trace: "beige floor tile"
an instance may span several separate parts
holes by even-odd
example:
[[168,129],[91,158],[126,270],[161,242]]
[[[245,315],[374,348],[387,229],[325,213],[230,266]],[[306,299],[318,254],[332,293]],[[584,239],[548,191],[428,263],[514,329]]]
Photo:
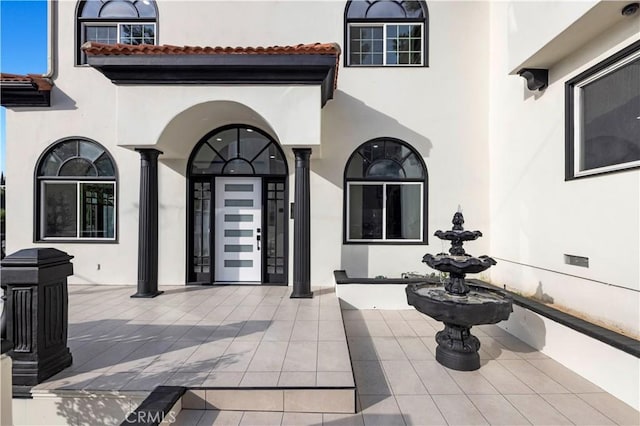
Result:
[[282,371],[315,372],[316,370],[317,354],[318,342],[292,342],[289,343],[282,370]]
[[407,357],[395,337],[372,337],[371,340],[374,346],[377,355],[377,359],[382,360],[406,360]]
[[404,426],[405,424],[403,416],[394,397],[390,396],[387,397],[375,395],[360,395],[361,403],[363,408],[362,413],[365,425],[366,426]]
[[355,337],[369,337],[370,335],[369,330],[366,324],[363,320],[354,320],[344,319],[345,330],[348,338]]
[[394,395],[426,395],[427,391],[419,377],[414,370],[412,364],[407,360],[403,360],[399,361],[381,361],[388,382]]
[[243,416],[244,412],[240,411],[227,411],[209,410],[205,410],[197,425],[198,426],[238,426]]
[[295,320],[291,336],[289,341],[318,341],[318,335],[319,321],[315,320]]
[[569,391],[561,385],[525,360],[501,360],[498,362],[515,375],[537,393],[541,394],[546,393],[569,393]]
[[413,328],[404,320],[386,320],[386,325],[390,328],[392,332],[395,337],[414,337],[418,335]]
[[385,320],[364,320],[368,331],[368,335],[374,337],[394,337],[393,333],[387,324]]
[[346,341],[318,341],[317,367],[317,371],[351,371],[351,363],[349,355],[349,352]]
[[316,375],[316,385],[320,387],[348,387],[355,386],[352,371],[328,372],[319,371]]
[[282,419],[282,426],[321,426],[323,421],[323,415],[320,413],[293,413],[285,412]]
[[345,341],[345,333],[343,324],[341,320],[332,321],[320,320],[319,323],[318,340],[323,341]]
[[280,375],[278,383],[278,387],[312,387],[316,385],[316,372],[291,372],[283,371]]
[[482,414],[474,405],[468,397],[464,395],[431,395],[436,405],[448,423],[454,425],[487,425],[489,424]]
[[280,372],[282,368],[289,343],[287,342],[264,341],[259,344],[252,359],[246,371],[276,372],[274,371]]
[[479,353],[481,359],[485,359],[492,360],[490,359],[503,360],[519,360],[523,358],[517,353],[508,349],[492,337],[480,337],[481,346]]
[[278,383],[280,372],[255,372],[247,371],[244,375],[240,383],[240,387],[276,387]]
[[423,344],[422,340],[418,337],[398,337],[397,340],[399,344],[404,352],[407,358],[411,360],[429,360],[434,361],[435,357],[433,353]]
[[376,351],[372,341],[370,337],[348,337],[348,344],[350,355],[352,360],[374,360],[378,359]]
[[95,379],[87,384],[84,388],[85,390],[94,391],[104,390],[105,391],[113,390],[114,391],[122,389],[127,383],[135,378],[138,373],[132,372],[123,372],[121,373],[116,373],[110,374],[108,373],[99,375]]
[[324,411],[340,413],[353,413],[355,410],[355,389],[304,389],[306,390],[296,389],[290,390],[284,389],[284,412],[320,412]]
[[426,395],[397,395],[396,400],[403,416],[404,420],[407,425],[423,426],[440,425],[448,425],[430,396]]
[[150,372],[148,373],[142,372],[136,376],[124,386],[123,386],[121,390],[126,391],[151,391],[156,387],[164,384],[173,374],[172,372],[162,372],[154,373]]
[[262,341],[284,341],[288,342],[290,339],[294,324],[294,321],[288,320],[273,320],[265,332],[263,336]]
[[503,425],[507,426],[526,425],[530,424],[520,412],[515,408],[501,395],[481,395],[477,394],[475,395],[467,395],[476,407],[489,422],[492,425]]
[[244,372],[228,372],[212,371],[203,382],[202,385],[204,387],[238,387],[244,375]]
[[380,310],[380,312],[384,320],[388,322],[391,321],[405,321],[401,314],[401,311],[397,310]]
[[481,368],[477,371],[485,378],[502,394],[531,394],[535,393],[534,391],[503,366],[501,365],[499,361],[492,360],[490,361],[481,362]]
[[435,328],[427,322],[421,319],[419,320],[408,320],[407,323],[417,336],[424,337],[433,337],[442,327]]
[[205,390],[187,390],[182,398],[182,405],[183,409],[204,410],[206,407]]
[[343,414],[327,413],[323,413],[322,416],[323,416],[322,425],[325,426],[364,426],[364,421],[363,417],[361,413],[351,414]]
[[297,312],[296,318],[296,322],[299,321],[319,321],[319,306],[300,306]]
[[259,411],[283,411],[283,391],[278,389],[265,390],[255,389],[238,389],[231,392],[223,389],[207,389],[205,392],[206,405],[207,409],[231,410],[236,411],[254,410]]
[[574,393],[599,393],[604,392],[601,388],[552,359],[529,359],[528,362],[543,372],[568,390]]
[[259,342],[253,341],[238,341],[234,340],[227,348],[223,356],[219,358],[219,362],[213,367],[213,371],[245,372],[253,357],[258,346]]
[[197,426],[198,422],[204,414],[204,410],[192,410],[184,409],[176,416],[174,424],[176,426]]
[[175,373],[165,382],[165,385],[170,386],[175,386],[196,387],[201,386],[204,381],[209,375],[209,371],[187,372],[182,372],[179,370]]
[[613,421],[601,413],[586,402],[575,395],[569,394],[541,394],[540,396],[544,399],[557,410],[575,424],[584,425],[596,425],[600,426],[609,425],[614,425]]
[[602,413],[620,425],[640,425],[640,413],[636,410],[622,401],[607,393],[603,392],[601,393],[591,393],[585,394],[583,393],[577,394],[577,396]]
[[463,391],[466,395],[475,394],[497,394],[499,393],[479,371],[462,371],[448,370],[448,373]]
[[269,426],[280,425],[283,417],[283,413],[279,412],[245,412],[240,422],[240,426]]
[[449,395],[462,394],[463,392],[447,372],[447,370],[436,361],[411,361],[416,372],[422,381],[429,394],[434,395],[442,394],[443,395]]
[[382,365],[377,361],[353,361],[353,370],[357,388],[360,395],[391,395],[392,393],[386,379]]
[[572,425],[571,421],[564,416],[540,396],[536,394],[527,395],[520,394],[516,395],[503,395],[532,425],[543,425],[547,426],[552,425]]
[[235,338],[236,341],[260,341],[263,337],[270,324],[270,320],[247,320],[244,324]]
[[267,305],[263,306],[262,304],[257,307],[251,315],[248,321],[271,321],[277,309],[277,305]]

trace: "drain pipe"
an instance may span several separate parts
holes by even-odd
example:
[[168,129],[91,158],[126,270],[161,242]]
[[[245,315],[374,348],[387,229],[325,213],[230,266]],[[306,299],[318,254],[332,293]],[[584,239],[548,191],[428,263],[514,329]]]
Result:
[[55,14],[57,7],[53,4],[58,0],[47,0],[47,17],[48,29],[47,52],[47,73],[41,76],[48,79],[52,79],[55,75],[56,71],[55,62],[54,48],[56,44],[54,39],[55,31]]

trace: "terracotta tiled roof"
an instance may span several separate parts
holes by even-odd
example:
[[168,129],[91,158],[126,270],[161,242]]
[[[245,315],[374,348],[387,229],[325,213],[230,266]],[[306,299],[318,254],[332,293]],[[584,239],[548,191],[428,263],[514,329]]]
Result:
[[189,46],[155,45],[139,45],[107,44],[92,42],[87,42],[82,47],[85,53],[90,56],[131,55],[204,55],[227,54],[322,54],[339,56],[341,51],[339,46],[335,43],[300,44],[295,46],[244,47],[211,47]]
[[30,83],[35,86],[38,90],[43,91],[50,91],[53,85],[50,80],[46,78],[41,75],[35,74],[31,74],[23,75],[4,73],[0,73],[0,84],[5,83]]

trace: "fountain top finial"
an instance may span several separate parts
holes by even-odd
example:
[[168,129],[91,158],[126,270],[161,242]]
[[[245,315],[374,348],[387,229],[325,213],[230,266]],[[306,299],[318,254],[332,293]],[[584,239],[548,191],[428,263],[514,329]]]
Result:
[[456,211],[456,214],[455,212],[452,220],[453,226],[453,230],[460,231],[464,230],[463,226],[464,222],[464,218],[459,206],[457,213]]

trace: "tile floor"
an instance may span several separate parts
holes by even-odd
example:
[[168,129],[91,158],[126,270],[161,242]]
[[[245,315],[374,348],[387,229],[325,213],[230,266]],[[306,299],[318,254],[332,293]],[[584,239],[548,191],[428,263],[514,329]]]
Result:
[[69,344],[73,357],[72,366],[34,388],[35,392],[67,390],[103,391],[150,391],[158,385],[245,387],[316,386],[353,386],[353,378],[339,303],[332,288],[313,288],[315,297],[311,299],[289,299],[291,288],[269,286],[163,287],[165,294],[153,299],[130,299],[134,287],[106,286],[71,286],[69,290]]
[[149,391],[158,385],[251,387],[256,386],[352,386],[354,376],[358,393],[358,413],[352,415],[308,413],[183,410],[175,424],[184,425],[409,425],[535,424],[544,425],[607,425],[611,424],[640,425],[639,413],[586,380],[495,326],[474,327],[474,332],[481,340],[482,367],[476,372],[458,372],[446,369],[434,361],[435,334],[441,325],[416,311],[341,310],[332,288],[315,288],[314,299],[288,299],[290,288],[249,286],[217,287],[166,287],[163,296],[153,299],[129,299],[135,288],[110,286],[69,286],[69,343],[74,359],[72,367],[37,386],[35,392],[70,390]]
[[361,425],[537,425],[640,425],[640,413],[573,372],[495,326],[474,327],[473,331],[481,340],[481,368],[473,372],[458,372],[444,368],[435,361],[435,334],[442,326],[415,311],[343,310],[344,321],[358,394],[359,412],[352,415],[337,414],[185,410],[180,413],[175,424],[183,426],[196,425]]

